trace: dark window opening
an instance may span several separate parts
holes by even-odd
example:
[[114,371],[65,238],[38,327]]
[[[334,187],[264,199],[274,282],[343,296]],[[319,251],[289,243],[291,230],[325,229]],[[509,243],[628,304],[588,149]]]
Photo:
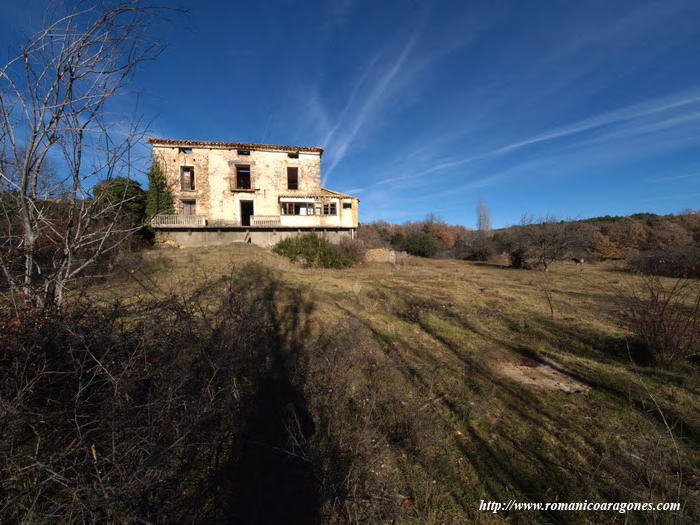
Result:
[[237,154],[239,155],[248,156],[250,155],[250,150],[237,150]]
[[193,216],[191,215],[196,215],[196,201],[194,200],[182,200],[182,214],[184,215]]
[[294,167],[287,167],[287,183],[288,189],[293,190],[297,190],[299,185],[298,182],[298,168]]
[[195,190],[195,176],[194,167],[183,166],[181,169],[181,190]]
[[323,204],[322,209],[322,214],[325,215],[337,215],[337,210],[336,203],[330,203],[326,204]]
[[314,215],[314,208],[313,203],[302,203],[286,202],[281,204],[281,215]]
[[290,158],[297,159],[299,158],[299,153],[288,153],[288,157]]
[[236,189],[252,189],[251,179],[251,175],[250,166],[236,166]]
[[192,154],[192,148],[179,148],[179,153],[186,154]]
[[350,202],[344,202],[343,205],[343,209],[352,209],[352,203]]

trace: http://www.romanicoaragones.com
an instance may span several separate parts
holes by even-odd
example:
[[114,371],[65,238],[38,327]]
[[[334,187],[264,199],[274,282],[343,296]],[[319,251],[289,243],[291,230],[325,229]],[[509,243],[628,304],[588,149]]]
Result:
[[500,501],[480,500],[479,510],[488,512],[497,513],[503,511],[591,511],[610,511],[620,513],[625,513],[629,511],[678,511],[681,507],[680,503],[674,502],[659,503],[643,502],[590,502],[586,500],[578,502],[526,502],[514,500]]

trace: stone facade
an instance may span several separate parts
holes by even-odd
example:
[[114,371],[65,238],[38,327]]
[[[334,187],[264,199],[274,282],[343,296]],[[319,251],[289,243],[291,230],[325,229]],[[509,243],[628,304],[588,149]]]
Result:
[[[221,228],[270,227],[275,229],[336,228],[355,230],[358,224],[359,199],[322,188],[320,166],[323,148],[201,141],[184,141],[150,138],[154,156],[160,163],[175,198],[176,212],[181,215],[187,211],[203,218],[197,228]],[[250,188],[237,188],[237,167],[250,170]],[[167,216],[160,222],[153,223],[156,228],[173,228],[192,224],[171,217],[168,221]],[[187,189],[182,181],[182,169],[194,168],[194,189]],[[297,168],[298,188],[293,190],[288,187],[288,168]],[[289,213],[284,203],[299,203],[304,213]]]

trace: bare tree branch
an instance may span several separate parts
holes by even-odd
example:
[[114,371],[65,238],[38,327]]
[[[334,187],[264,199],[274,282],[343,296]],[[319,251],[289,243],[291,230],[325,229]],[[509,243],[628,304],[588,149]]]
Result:
[[[110,102],[124,92],[136,68],[143,62],[157,58],[163,46],[151,36],[151,27],[163,8],[134,1],[123,1],[110,4],[88,7],[80,4],[68,13],[48,12],[45,27],[28,40],[17,55],[0,68],[0,200],[2,225],[0,243],[9,254],[0,258],[0,264],[11,294],[21,290],[26,300],[37,304],[60,303],[70,282],[105,253],[115,249],[140,225],[126,224],[124,202],[105,204],[88,192],[99,180],[132,176],[132,151],[146,135],[141,120],[114,114]],[[50,175],[49,165],[57,170]]]

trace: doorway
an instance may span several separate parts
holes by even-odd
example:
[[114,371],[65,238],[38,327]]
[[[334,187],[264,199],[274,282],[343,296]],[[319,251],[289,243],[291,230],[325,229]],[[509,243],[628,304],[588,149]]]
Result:
[[251,218],[254,214],[254,201],[250,200],[240,200],[240,208],[241,224],[244,226],[251,226]]

